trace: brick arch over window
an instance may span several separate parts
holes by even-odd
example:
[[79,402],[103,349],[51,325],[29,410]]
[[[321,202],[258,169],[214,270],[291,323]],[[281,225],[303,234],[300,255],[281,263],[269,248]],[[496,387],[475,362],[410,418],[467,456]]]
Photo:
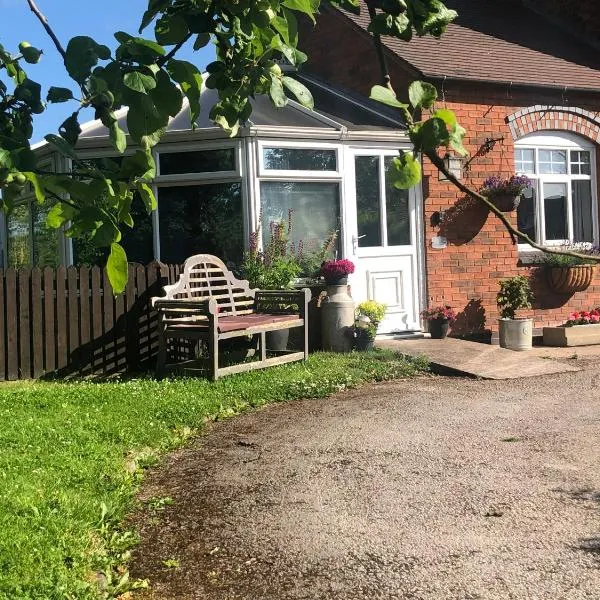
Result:
[[510,115],[506,119],[514,139],[516,140],[532,132],[548,130],[560,130],[569,131],[584,136],[595,142],[600,143],[600,115],[578,107],[568,107],[535,105],[518,111]]

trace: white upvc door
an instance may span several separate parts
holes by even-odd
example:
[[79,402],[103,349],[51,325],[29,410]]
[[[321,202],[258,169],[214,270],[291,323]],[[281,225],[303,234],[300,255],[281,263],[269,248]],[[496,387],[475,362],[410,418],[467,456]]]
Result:
[[389,149],[349,149],[345,167],[346,176],[345,203],[345,255],[355,262],[356,270],[350,280],[353,298],[357,304],[365,300],[373,300],[387,304],[387,316],[380,326],[378,333],[393,333],[419,330],[419,257],[418,250],[420,242],[417,214],[417,190],[397,190],[390,184],[387,172],[393,157],[398,155],[398,151]]

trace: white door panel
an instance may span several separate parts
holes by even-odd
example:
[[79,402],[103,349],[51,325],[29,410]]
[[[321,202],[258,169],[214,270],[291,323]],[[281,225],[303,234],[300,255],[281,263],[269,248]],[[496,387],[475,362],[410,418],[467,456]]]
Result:
[[[350,152],[346,165],[348,174],[346,181],[346,228],[345,241],[346,255],[356,264],[356,271],[350,279],[353,298],[357,304],[365,300],[374,300],[388,305],[386,319],[380,324],[379,333],[388,333],[415,330],[420,328],[418,316],[418,284],[417,247],[419,238],[416,228],[416,204],[414,191],[399,192],[391,188],[386,178],[386,163],[398,152],[373,150],[355,150]],[[359,166],[358,182],[355,164]],[[404,245],[388,245],[395,241]]]

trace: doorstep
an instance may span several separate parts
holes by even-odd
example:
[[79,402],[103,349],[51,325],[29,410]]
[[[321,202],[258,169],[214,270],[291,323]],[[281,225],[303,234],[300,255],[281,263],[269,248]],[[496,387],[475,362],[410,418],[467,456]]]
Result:
[[581,371],[577,367],[552,360],[546,360],[535,355],[532,351],[516,352],[493,345],[467,341],[453,338],[438,340],[423,337],[419,339],[394,339],[390,340],[376,339],[376,347],[388,349],[413,357],[424,356],[429,359],[433,371],[453,373],[486,379],[505,380]]

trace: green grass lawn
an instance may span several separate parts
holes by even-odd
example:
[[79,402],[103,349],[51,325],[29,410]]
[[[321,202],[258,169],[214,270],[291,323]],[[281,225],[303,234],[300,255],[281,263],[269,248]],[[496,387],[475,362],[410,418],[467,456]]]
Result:
[[185,443],[209,419],[226,418],[251,407],[298,398],[318,398],[363,382],[413,376],[424,368],[424,364],[407,361],[389,352],[380,351],[347,355],[315,354],[302,363],[234,376],[214,383],[199,379],[177,379],[158,382],[149,378],[107,383],[78,382],[68,383],[29,382],[0,384],[0,599],[59,599],[113,598],[130,587],[126,567],[130,548],[135,545],[135,535],[122,529],[123,518],[134,508],[135,494],[145,467],[157,462],[159,456]]

